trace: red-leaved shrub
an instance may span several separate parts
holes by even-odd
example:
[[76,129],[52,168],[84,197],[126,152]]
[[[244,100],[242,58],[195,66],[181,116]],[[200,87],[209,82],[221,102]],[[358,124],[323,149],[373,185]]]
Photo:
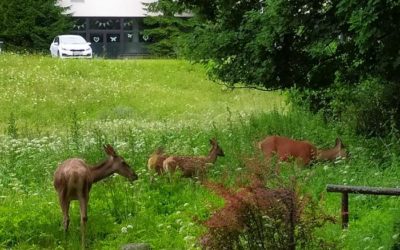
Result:
[[250,171],[248,175],[249,177],[249,184],[234,191],[235,190],[226,187],[221,184],[209,182],[203,184],[221,196],[225,201],[225,206],[214,212],[210,218],[203,223],[209,231],[201,237],[200,242],[203,249],[217,250],[252,249],[283,249],[308,248],[313,244],[323,248],[322,243],[317,243],[311,240],[313,229],[322,225],[331,218],[318,211],[318,206],[308,198],[300,195],[296,190],[296,182],[292,181],[290,187],[274,188],[270,188],[266,187],[264,178],[257,172]]

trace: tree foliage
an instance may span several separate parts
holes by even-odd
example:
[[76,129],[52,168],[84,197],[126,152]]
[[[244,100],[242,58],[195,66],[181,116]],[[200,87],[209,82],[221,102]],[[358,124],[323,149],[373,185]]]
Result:
[[175,57],[180,54],[180,49],[185,46],[182,45],[184,36],[192,30],[196,22],[196,19],[190,18],[187,14],[182,16],[186,9],[184,5],[179,5],[176,1],[170,0],[160,0],[152,3],[146,4],[147,9],[150,13],[154,13],[157,15],[145,17],[144,22],[146,28],[144,31],[144,35],[148,36],[151,40],[151,42],[148,46],[149,50],[152,55],[160,56]]
[[52,39],[59,34],[72,29],[73,22],[69,15],[65,14],[66,9],[57,5],[58,1],[56,0],[14,0],[12,1],[0,0],[0,27],[0,37],[4,39],[7,46],[14,49],[41,50],[47,50]]
[[[288,1],[284,0],[212,1],[204,6],[205,1],[179,0],[182,4],[193,7],[205,19],[209,21],[208,25],[197,32],[194,36],[212,36],[214,43],[208,44],[209,50],[204,50],[202,42],[192,44],[194,50],[199,49],[205,53],[196,54],[195,59],[205,59],[212,60],[215,66],[213,73],[223,80],[232,83],[239,82],[262,85],[268,88],[287,88],[295,85],[316,88],[332,84],[338,72],[344,80],[355,82],[362,77],[373,74],[388,80],[398,80],[400,60],[398,40],[400,33],[396,32],[400,25],[400,19],[396,18],[400,13],[400,3],[396,1],[357,1],[343,0],[321,1],[297,0]],[[204,37],[200,41],[209,39]]]
[[[398,87],[400,76],[400,47],[399,42],[400,16],[400,2],[395,0],[368,0],[364,1],[338,0],[313,1],[309,0],[247,0],[243,1],[223,0],[212,1],[202,0],[177,0],[180,4],[190,8],[202,18],[203,24],[197,26],[187,44],[186,56],[193,60],[206,62],[212,76],[229,84],[241,83],[247,85],[257,85],[270,89],[300,89],[301,97],[313,111],[323,110],[327,115],[337,118],[349,110],[341,109],[339,114],[337,107],[355,106],[363,101],[350,93],[356,90],[364,82],[378,82],[385,90],[379,95],[381,99],[374,102],[375,108],[367,107],[362,111],[356,108],[347,114],[364,116],[357,112],[367,114],[373,110],[390,108],[398,102]],[[375,135],[389,128],[385,125],[393,123],[400,128],[400,121],[392,117],[400,117],[400,110],[391,108],[391,113],[384,116],[380,126],[368,125],[365,133],[370,133],[373,128]],[[336,99],[336,91],[341,91],[348,88],[347,99],[340,100]],[[370,118],[362,118],[359,124],[367,123]]]

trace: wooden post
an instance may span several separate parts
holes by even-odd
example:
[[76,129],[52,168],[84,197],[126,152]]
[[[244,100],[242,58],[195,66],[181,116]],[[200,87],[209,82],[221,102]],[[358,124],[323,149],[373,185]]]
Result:
[[342,205],[341,209],[342,221],[342,229],[346,229],[348,227],[349,219],[349,202],[348,195],[349,193],[364,194],[379,195],[400,196],[400,188],[388,188],[374,187],[356,186],[336,185],[328,184],[326,188],[328,192],[338,192],[342,193]]
[[348,200],[348,194],[347,192],[343,192],[342,195],[342,205],[341,209],[342,219],[342,229],[344,229],[348,228],[349,217]]
[[344,193],[342,192],[361,194],[384,195],[397,196],[400,196],[400,188],[386,188],[376,187],[356,186],[336,185],[328,184],[326,188],[328,192],[339,192]]

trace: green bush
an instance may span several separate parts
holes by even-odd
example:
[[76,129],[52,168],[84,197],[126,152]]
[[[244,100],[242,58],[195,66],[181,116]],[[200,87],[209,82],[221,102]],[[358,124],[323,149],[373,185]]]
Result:
[[0,38],[3,38],[8,49],[14,50],[33,51],[43,51],[48,50],[49,45],[55,36],[72,29],[73,23],[71,16],[64,13],[67,9],[59,6],[57,0],[31,0],[27,1],[23,0],[16,0],[12,1],[0,1],[0,13],[2,13],[0,17]]
[[386,136],[392,133],[396,133],[400,128],[400,86],[397,84],[384,82],[383,80],[375,78],[369,78],[352,87],[337,80],[330,88],[313,90],[292,88],[289,94],[289,101],[297,107],[310,110],[315,113],[321,113],[328,120],[343,123],[358,134],[369,136]]

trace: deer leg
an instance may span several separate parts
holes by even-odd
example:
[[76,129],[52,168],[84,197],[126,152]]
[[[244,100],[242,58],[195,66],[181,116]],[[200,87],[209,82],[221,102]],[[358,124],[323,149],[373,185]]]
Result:
[[59,196],[60,204],[63,215],[63,227],[65,232],[69,231],[68,230],[70,219],[69,220],[69,215],[70,199],[69,201],[66,197],[66,193],[64,192],[63,192],[59,194]]
[[82,197],[79,197],[80,208],[81,222],[81,243],[83,249],[85,247],[86,231],[86,226],[88,218],[87,215],[88,198],[88,191],[83,194],[82,193]]

